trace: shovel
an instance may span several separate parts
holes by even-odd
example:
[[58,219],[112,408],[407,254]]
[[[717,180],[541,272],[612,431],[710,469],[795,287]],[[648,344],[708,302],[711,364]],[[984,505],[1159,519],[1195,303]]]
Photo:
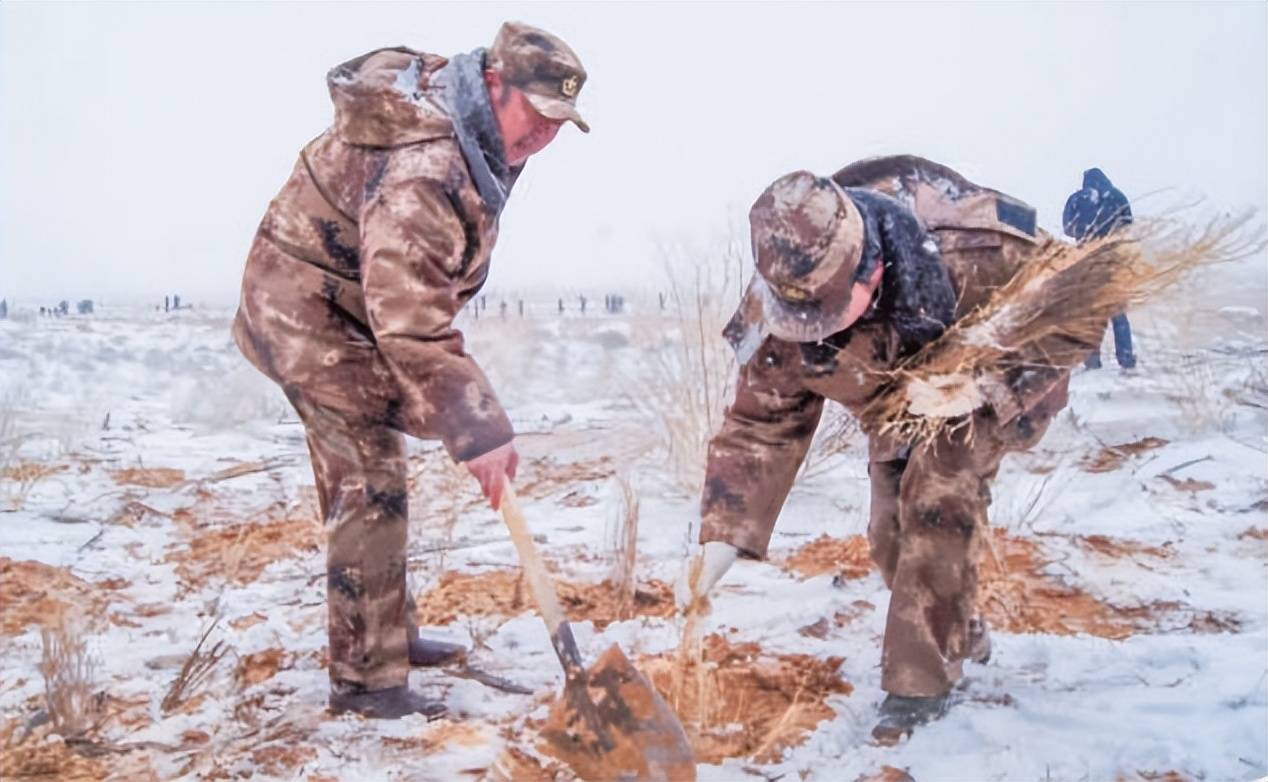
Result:
[[516,495],[508,480],[504,487],[500,508],[521,562],[522,570],[550,634],[550,640],[565,673],[564,692],[552,708],[542,735],[560,758],[569,764],[578,775],[591,782],[646,780],[657,782],[695,782],[695,760],[681,723],[645,677],[640,674],[616,644],[610,646],[590,672],[585,669],[569,624],[518,505]]

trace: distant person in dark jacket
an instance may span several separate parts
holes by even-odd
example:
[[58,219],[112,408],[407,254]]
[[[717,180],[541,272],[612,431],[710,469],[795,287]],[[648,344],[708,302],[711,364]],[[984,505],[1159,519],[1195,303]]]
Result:
[[[1079,242],[1102,238],[1133,222],[1130,205],[1126,197],[1098,167],[1084,171],[1082,188],[1068,197],[1063,214],[1063,229],[1065,234]],[[1124,312],[1111,319],[1114,336],[1116,358],[1121,368],[1130,369],[1135,367],[1136,361],[1133,351],[1130,324]],[[1086,368],[1095,369],[1102,367],[1099,349],[1085,360]]]

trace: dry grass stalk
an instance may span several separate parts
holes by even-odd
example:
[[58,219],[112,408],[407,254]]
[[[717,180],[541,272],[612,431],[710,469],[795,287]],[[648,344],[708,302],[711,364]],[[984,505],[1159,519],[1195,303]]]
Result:
[[89,656],[81,633],[74,625],[63,620],[52,626],[41,628],[42,653],[39,670],[44,680],[47,713],[55,731],[65,739],[82,738],[99,725],[103,715],[102,700],[92,693],[97,662]]
[[9,392],[0,397],[0,471],[7,470],[16,460],[23,438],[18,430],[18,416],[19,408],[24,399],[23,395],[18,392]]
[[823,473],[831,465],[832,459],[865,441],[862,437],[858,421],[851,413],[838,403],[830,402],[825,406],[824,414],[803,464],[801,473],[803,477],[810,477]]
[[644,372],[632,380],[630,399],[658,431],[669,465],[668,473],[679,488],[689,492],[697,492],[702,484],[708,443],[721,422],[723,409],[730,399],[736,372],[735,353],[720,334],[739,301],[739,276],[743,258],[738,243],[732,241],[721,255],[710,260],[682,263],[666,262],[669,289],[667,322],[658,323],[653,343],[643,351]]
[[788,707],[767,734],[760,745],[751,753],[750,758],[755,761],[765,756],[775,743],[785,737],[785,733],[796,729],[796,720],[803,708],[800,699],[805,689],[803,685],[798,687]]
[[[1179,221],[1157,219],[1138,222],[1131,231],[1075,247],[1051,239],[988,303],[951,326],[945,334],[891,371],[889,387],[861,413],[865,430],[890,431],[910,440],[932,437],[947,427],[963,424],[966,415],[984,403],[979,382],[1013,370],[1073,366],[1084,359],[1076,345],[1098,343],[1110,317],[1173,286],[1196,268],[1246,257],[1264,249],[1263,227],[1248,229],[1250,214],[1213,220],[1197,232]],[[1044,344],[1075,345],[1057,357],[1041,351]]]
[[14,510],[21,509],[32,491],[47,478],[66,470],[65,465],[54,465],[28,461],[17,462],[0,470],[0,483],[6,484],[5,498],[9,508]]
[[230,650],[223,640],[218,641],[209,648],[203,650],[208,638],[219,623],[220,617],[218,610],[170,686],[161,704],[164,714],[168,714],[184,705],[206,685],[218,664]]
[[419,541],[427,540],[435,544],[438,538],[441,543],[433,548],[436,560],[433,568],[441,573],[445,570],[457,523],[467,505],[465,498],[471,497],[471,479],[464,466],[451,460],[442,451],[425,454],[407,479],[407,489],[410,499],[411,539]]
[[639,502],[637,494],[628,478],[621,476],[617,480],[621,493],[620,502],[613,526],[613,570],[610,577],[617,594],[618,620],[625,620],[634,616],[634,602],[637,585],[636,570],[639,518]]
[[[701,618],[710,612],[711,605],[705,596],[693,599],[682,611],[683,622],[679,645],[671,672],[670,704],[678,714],[683,715],[687,702],[694,702],[698,707],[685,727],[691,736],[698,736],[705,722],[705,714],[715,706],[716,698],[705,697],[709,681],[704,661],[704,650]],[[687,584],[691,585],[694,592],[702,571],[704,557],[696,556],[688,562]],[[695,688],[695,699],[691,698],[687,687]]]

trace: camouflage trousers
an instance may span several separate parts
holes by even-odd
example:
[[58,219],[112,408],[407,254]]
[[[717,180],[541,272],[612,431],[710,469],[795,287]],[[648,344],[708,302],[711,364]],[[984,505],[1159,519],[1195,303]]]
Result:
[[981,539],[987,531],[987,510],[991,500],[990,486],[1006,453],[1028,449],[1039,441],[1053,418],[1066,404],[1068,376],[1033,408],[1010,423],[1000,425],[989,412],[977,416],[970,426],[912,448],[905,459],[870,462],[871,508],[868,532],[872,557],[892,592],[882,649],[882,688],[889,693],[910,697],[928,697],[947,693],[961,677],[962,662],[970,649],[969,622],[975,615]]
[[409,671],[407,638],[412,626],[406,579],[407,517],[406,461],[403,435],[387,427],[291,396],[291,400],[304,424],[327,538],[327,577],[329,668],[332,688],[343,693],[405,686]]

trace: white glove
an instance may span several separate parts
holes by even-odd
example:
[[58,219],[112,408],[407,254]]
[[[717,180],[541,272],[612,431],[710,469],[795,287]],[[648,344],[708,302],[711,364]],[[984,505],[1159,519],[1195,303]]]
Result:
[[738,557],[738,549],[730,544],[719,541],[711,541],[704,544],[700,556],[692,560],[680,575],[675,584],[675,602],[679,610],[683,611],[705,599],[712,588],[729,569]]

